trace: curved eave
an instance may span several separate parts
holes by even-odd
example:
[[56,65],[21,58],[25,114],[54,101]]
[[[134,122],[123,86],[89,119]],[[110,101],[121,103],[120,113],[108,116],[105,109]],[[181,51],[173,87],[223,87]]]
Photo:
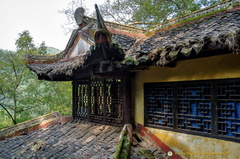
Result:
[[157,32],[150,37],[141,39],[136,41],[126,53],[126,58],[124,63],[130,65],[138,65],[142,63],[149,63],[164,66],[181,59],[187,58],[209,56],[218,54],[217,52],[225,51],[225,53],[234,52],[240,53],[240,41],[240,7],[236,6],[236,7],[219,13],[186,23],[177,27],[171,28]]
[[25,62],[24,62],[26,65],[31,64],[37,64],[44,63],[48,64],[53,63],[64,58],[68,53],[75,41],[78,36],[78,29],[77,29],[73,31],[69,40],[64,50],[57,54],[53,55],[37,55],[29,54],[25,54],[24,59]]
[[[106,26],[112,33],[112,38],[114,42],[118,43],[125,52],[125,59],[122,63],[124,68],[129,71],[144,66],[156,65],[165,66],[175,62],[176,61],[184,59],[203,57],[235,52],[240,53],[240,9],[239,4],[229,8],[231,9],[215,13],[210,7],[210,10],[215,14],[208,14],[199,18],[187,19],[186,23],[171,25],[164,29],[162,28],[156,31],[155,30],[151,36],[145,36],[143,31],[138,33],[136,28],[135,28],[113,23],[107,22]],[[79,34],[77,33],[81,30],[75,30],[72,35],[66,47],[65,51],[58,55],[56,60],[54,57],[46,57],[46,60],[41,57],[29,56],[26,63],[29,68],[37,74],[40,79],[64,80],[68,80],[72,79],[74,70],[82,66],[89,55],[84,55],[73,58],[68,58],[67,53],[70,53]],[[88,37],[87,41],[91,41],[92,39],[94,25],[87,29],[89,30],[82,30],[81,35]],[[34,62],[28,64],[32,59]],[[230,5],[233,1],[229,1]],[[228,4],[228,2],[224,2],[224,4]],[[66,60],[62,57],[67,57]]]
[[65,81],[72,80],[73,72],[73,70],[77,69],[77,68],[82,66],[84,62],[83,57],[76,57],[64,62],[53,63],[49,64],[40,63],[42,64],[30,64],[26,66],[30,69],[30,70],[34,72],[38,75],[39,79],[49,80],[60,81]]

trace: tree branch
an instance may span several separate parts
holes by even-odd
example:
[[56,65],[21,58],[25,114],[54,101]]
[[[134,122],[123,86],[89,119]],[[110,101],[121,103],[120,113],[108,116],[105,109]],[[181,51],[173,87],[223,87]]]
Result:
[[17,124],[16,120],[14,120],[13,116],[12,116],[5,106],[1,103],[0,102],[0,106],[5,110],[12,120],[15,125]]

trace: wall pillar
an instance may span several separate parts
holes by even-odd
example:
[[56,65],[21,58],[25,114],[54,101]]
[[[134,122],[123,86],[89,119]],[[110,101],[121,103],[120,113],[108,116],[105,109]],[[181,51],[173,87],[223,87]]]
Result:
[[127,76],[123,78],[122,79],[122,88],[123,104],[123,124],[130,124],[131,122],[131,76],[127,75],[129,76]]

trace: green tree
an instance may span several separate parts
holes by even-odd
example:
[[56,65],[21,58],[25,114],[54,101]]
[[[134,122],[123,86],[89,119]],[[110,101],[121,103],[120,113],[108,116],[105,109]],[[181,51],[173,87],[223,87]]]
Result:
[[[36,75],[26,68],[26,67],[23,63],[21,55],[15,52],[4,52],[0,49],[0,60],[2,61],[0,64],[0,111],[1,115],[0,120],[4,120],[2,119],[6,116],[10,117],[8,119],[14,124],[28,120],[44,114],[50,113],[52,110],[61,112],[62,114],[67,115],[71,114],[71,82],[58,82],[42,81],[38,80]],[[2,125],[4,123],[1,121],[0,126],[7,126],[11,125],[11,122],[6,123],[8,124]]]
[[[71,82],[56,82],[42,81],[38,80],[36,75],[32,72],[24,65],[23,60],[22,54],[26,52],[28,53],[31,52],[45,54],[46,52],[45,47],[45,41],[39,48],[33,47],[36,46],[32,43],[31,47],[28,47],[29,43],[23,41],[24,37],[19,34],[20,36],[16,43],[17,44],[22,44],[19,46],[17,45],[17,52],[6,51],[0,50],[0,61],[1,59],[0,68],[0,115],[1,113],[0,120],[0,127],[6,126],[10,126],[11,122],[2,122],[7,116],[10,121],[14,124],[28,120],[36,117],[42,115],[49,113],[53,110],[61,112],[65,115],[71,113]],[[31,37],[28,31],[27,37]],[[30,42],[28,38],[25,39]],[[31,43],[33,41],[31,38]]]
[[38,54],[42,55],[46,55],[47,53],[47,48],[44,40],[40,45],[38,49]]
[[149,26],[157,24],[167,20],[167,19],[171,19],[200,9],[214,4],[222,1],[220,0],[167,0],[169,1],[163,0],[107,0],[104,4],[100,6],[101,13],[102,13],[105,19],[111,19],[116,22],[126,24],[146,24],[146,26]]
[[136,0],[106,0],[103,4],[99,6],[100,11],[104,19],[104,20],[111,21],[123,24],[129,24],[134,22],[135,21],[133,16],[136,10],[138,10],[140,6],[139,5],[139,4],[134,1]]
[[18,123],[17,122],[17,118],[16,115],[22,111],[23,111],[23,109],[18,107],[18,101],[19,97],[18,92],[24,79],[26,74],[26,70],[24,66],[20,55],[15,53],[16,52],[8,52],[4,53],[1,49],[0,54],[0,60],[2,61],[0,67],[0,76],[2,77],[0,80],[0,93],[1,98],[0,101],[0,105],[8,114],[11,118],[14,124]]
[[19,36],[20,37],[16,40],[15,44],[17,49],[17,52],[22,54],[27,53],[34,53],[35,50],[36,52],[36,50],[33,39],[31,36],[29,31],[27,30],[24,31],[18,34]]
[[[145,28],[165,21],[169,19],[183,15],[187,13],[190,13],[199,9],[221,2],[223,0],[164,0],[105,0],[104,4],[99,6],[101,14],[102,14],[104,19],[108,21],[112,21],[118,23],[130,25],[135,25],[139,27],[143,27]],[[85,1],[83,0],[74,0],[65,8],[59,12],[66,15],[67,19],[66,27],[63,27],[66,33],[69,33],[72,29],[76,27],[74,16],[74,12],[77,7],[84,7]],[[94,16],[94,12],[90,15]],[[89,16],[89,13],[85,14]]]

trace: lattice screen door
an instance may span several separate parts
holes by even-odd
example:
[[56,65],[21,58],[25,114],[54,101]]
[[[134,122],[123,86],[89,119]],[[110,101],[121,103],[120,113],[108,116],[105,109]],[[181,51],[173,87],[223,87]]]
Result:
[[123,125],[123,109],[122,86],[122,79],[100,79],[92,78],[90,79],[82,80],[78,80],[75,85],[74,98],[75,106],[73,111],[76,113],[76,118],[82,120],[87,121],[104,124],[117,125]]

